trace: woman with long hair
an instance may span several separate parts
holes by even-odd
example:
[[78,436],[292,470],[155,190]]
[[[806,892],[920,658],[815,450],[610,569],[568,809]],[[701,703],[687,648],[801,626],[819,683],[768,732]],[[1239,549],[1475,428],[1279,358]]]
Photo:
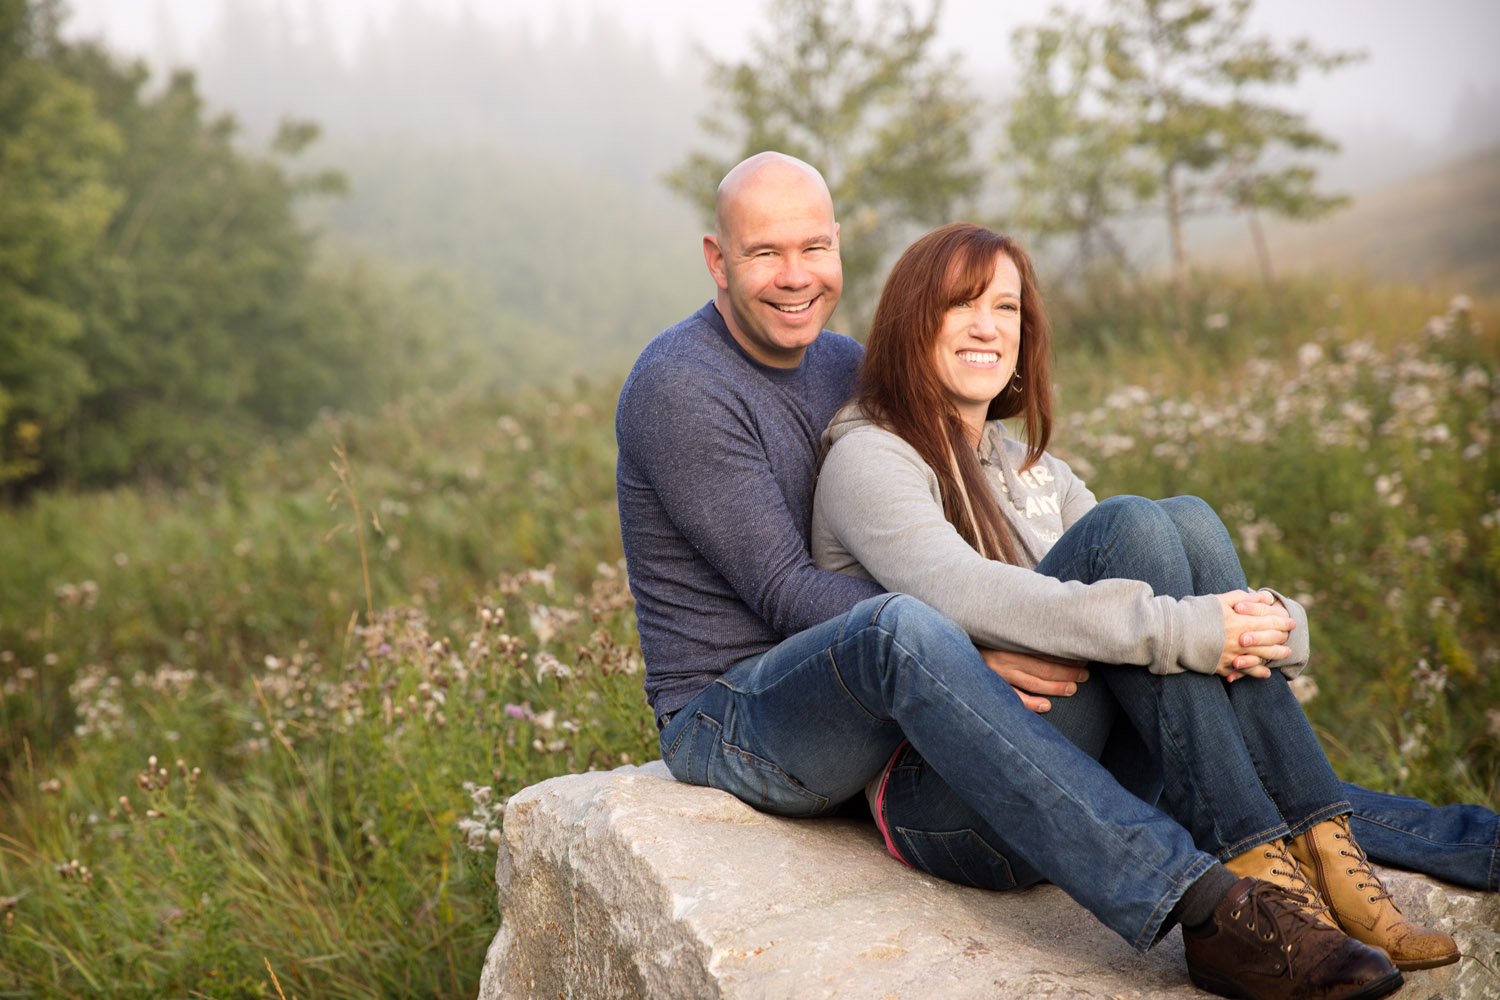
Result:
[[[1306,615],[1295,602],[1270,590],[1250,590],[1226,529],[1208,505],[1190,496],[1157,501],[1122,495],[1099,502],[1063,461],[1047,452],[1052,426],[1049,325],[1031,261],[1017,242],[982,227],[956,223],[925,235],[903,253],[886,282],[871,328],[857,396],[829,425],[814,510],[812,551],[820,567],[870,577],[888,589],[912,595],[956,621],[980,646],[1013,652],[1010,680],[1020,696],[1134,793],[1158,804],[1233,872],[1274,882],[1298,897],[1318,918],[1388,952],[1402,970],[1456,962],[1454,940],[1406,919],[1386,892],[1350,828],[1351,794],[1371,794],[1339,782],[1287,682],[1309,659]],[[970,810],[909,744],[899,749],[869,788],[872,809],[891,853],[907,864],[951,880],[990,889],[1038,882],[1037,871],[1008,847],[1004,835]],[[1444,859],[1422,855],[1394,860],[1445,875]],[[1019,419],[1026,441],[1009,436],[1000,420]]]

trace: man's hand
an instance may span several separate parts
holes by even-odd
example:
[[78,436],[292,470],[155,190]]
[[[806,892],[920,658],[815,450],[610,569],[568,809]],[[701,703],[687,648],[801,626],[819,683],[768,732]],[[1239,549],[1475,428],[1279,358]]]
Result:
[[1291,649],[1285,645],[1295,624],[1284,605],[1271,592],[1262,590],[1254,594],[1238,591],[1217,595],[1223,609],[1225,624],[1225,646],[1216,672],[1232,681],[1245,675],[1263,678],[1270,676],[1270,664],[1291,655]]
[[1035,712],[1044,713],[1050,710],[1052,703],[1043,696],[1066,697],[1076,693],[1077,685],[1088,680],[1089,674],[1082,662],[1045,657],[979,647],[979,651],[987,666],[1015,689],[1026,707]]

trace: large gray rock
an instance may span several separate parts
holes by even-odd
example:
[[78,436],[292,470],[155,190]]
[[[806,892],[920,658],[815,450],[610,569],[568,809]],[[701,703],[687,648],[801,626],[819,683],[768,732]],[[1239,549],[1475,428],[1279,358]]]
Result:
[[[874,825],[850,820],[787,820],[759,813],[725,793],[676,783],[659,764],[556,778],[526,789],[507,803],[497,874],[503,923],[488,952],[479,994],[481,1000],[576,998],[587,1000],[696,1000],[702,998],[856,998],[916,1000],[1025,997],[1114,999],[1203,997],[1188,983],[1177,931],[1142,957],[1052,885],[997,894],[959,887],[906,868],[886,855]],[[1500,899],[1395,871],[1383,873],[1406,913],[1453,933],[1468,958],[1444,969],[1407,974],[1401,1000],[1500,998],[1500,926]]]

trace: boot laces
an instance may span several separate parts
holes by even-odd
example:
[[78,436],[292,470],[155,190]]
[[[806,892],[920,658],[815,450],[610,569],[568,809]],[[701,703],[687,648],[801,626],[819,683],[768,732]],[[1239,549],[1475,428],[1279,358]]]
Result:
[[[1250,910],[1244,925],[1248,931],[1268,943],[1281,939],[1279,950],[1285,953],[1285,961],[1279,974],[1289,979],[1294,978],[1294,951],[1308,933],[1317,933],[1326,926],[1296,905],[1296,893],[1274,883],[1258,882],[1251,890],[1245,904]],[[1242,909],[1237,909],[1231,912],[1231,919],[1240,921]]]
[[1347,850],[1341,847],[1339,851],[1340,856],[1351,860],[1353,867],[1347,868],[1345,873],[1351,876],[1358,876],[1361,880],[1356,882],[1356,889],[1375,889],[1375,894],[1368,897],[1370,903],[1374,903],[1380,900],[1391,900],[1392,896],[1372,869],[1371,864],[1363,849],[1347,832],[1336,831],[1333,836],[1334,841],[1344,841],[1352,850]]
[[[1309,914],[1315,917],[1327,912],[1329,907],[1314,884],[1283,844],[1266,844],[1265,855],[1272,863],[1270,873],[1274,876],[1282,876],[1284,880],[1275,883],[1289,896],[1297,900]],[[1278,867],[1278,863],[1285,864],[1285,868]]]

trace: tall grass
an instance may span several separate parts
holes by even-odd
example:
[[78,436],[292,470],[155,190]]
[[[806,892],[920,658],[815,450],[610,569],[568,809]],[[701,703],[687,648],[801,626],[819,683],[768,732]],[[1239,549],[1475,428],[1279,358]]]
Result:
[[[45,496],[0,517],[0,996],[380,997],[472,994],[493,931],[495,842],[505,797],[550,775],[641,760],[655,754],[614,508],[612,406],[617,385],[583,385],[521,397],[410,398],[367,420],[329,415],[295,445],[265,449],[184,489]],[[1290,291],[1273,321],[1252,288],[1218,285],[1194,309],[1189,329],[1067,339],[1091,319],[1079,312],[1059,328],[1062,415],[1054,443],[1101,495],[1198,493],[1224,512],[1255,584],[1275,585],[1309,605],[1315,653],[1306,707],[1343,775],[1391,790],[1496,803],[1500,765],[1500,341],[1477,308],[1404,291],[1308,286]]]
[[88,497],[47,497],[5,517],[0,662],[6,749],[0,844],[0,996],[276,996],[333,997],[472,994],[488,941],[498,924],[492,870],[504,797],[546,776],[644,759],[656,735],[640,695],[641,669],[613,506],[611,389],[583,387],[511,402],[412,400],[371,421],[331,420],[295,449],[265,452],[227,483],[174,494],[122,491]]

